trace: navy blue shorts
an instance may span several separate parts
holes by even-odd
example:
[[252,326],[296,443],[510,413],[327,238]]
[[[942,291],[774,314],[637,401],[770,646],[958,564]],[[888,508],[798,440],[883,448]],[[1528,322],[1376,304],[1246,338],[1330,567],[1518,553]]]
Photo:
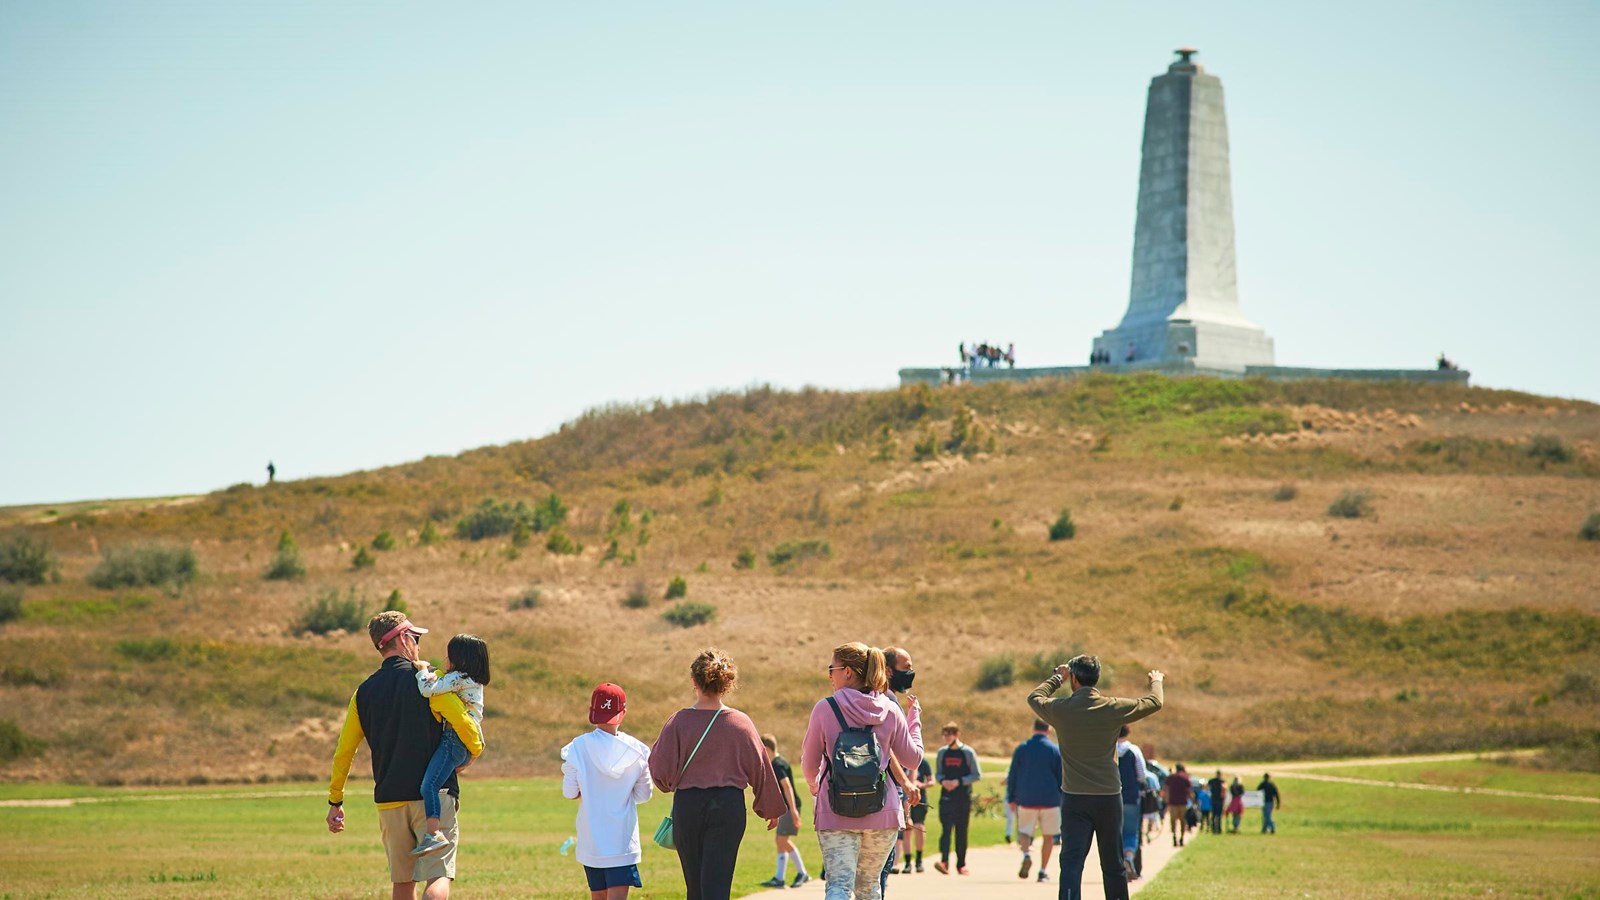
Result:
[[642,888],[637,865],[632,865],[604,868],[596,868],[585,865],[584,868],[590,892],[603,891],[611,887],[627,886]]

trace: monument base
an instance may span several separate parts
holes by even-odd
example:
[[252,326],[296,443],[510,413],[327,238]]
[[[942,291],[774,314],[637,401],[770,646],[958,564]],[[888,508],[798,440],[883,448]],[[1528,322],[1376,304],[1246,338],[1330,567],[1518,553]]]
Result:
[[1198,368],[1243,373],[1248,366],[1272,366],[1275,361],[1273,340],[1260,328],[1247,324],[1228,324],[1209,321],[1165,320],[1142,325],[1122,326],[1106,331],[1093,341],[1093,349],[1104,354],[1106,359],[1120,364],[1189,363]]
[[1434,384],[1469,384],[1470,372],[1466,370],[1412,369],[1352,369],[1273,366],[1247,366],[1241,371],[1196,365],[1193,360],[1153,360],[1142,362],[1079,366],[1017,368],[901,368],[898,373],[901,386],[919,384],[936,385],[958,383],[982,384],[1006,381],[1023,382],[1044,378],[1073,378],[1095,373],[1118,374],[1153,372],[1176,377],[1193,376],[1228,378],[1262,378],[1273,381],[1291,381],[1313,379],[1332,379],[1374,381],[1403,381]]

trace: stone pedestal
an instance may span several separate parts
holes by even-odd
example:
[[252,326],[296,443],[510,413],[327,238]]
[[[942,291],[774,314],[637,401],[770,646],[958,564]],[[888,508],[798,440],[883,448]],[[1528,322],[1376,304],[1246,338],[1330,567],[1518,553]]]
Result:
[[1237,294],[1228,138],[1221,81],[1191,60],[1196,51],[1185,49],[1166,73],[1153,79],[1149,88],[1143,142],[1130,301],[1121,323],[1094,340],[1094,349],[1103,352],[1112,363],[1153,368],[1173,367],[1242,372],[1248,365],[1269,366],[1275,362],[1272,340],[1240,311]]

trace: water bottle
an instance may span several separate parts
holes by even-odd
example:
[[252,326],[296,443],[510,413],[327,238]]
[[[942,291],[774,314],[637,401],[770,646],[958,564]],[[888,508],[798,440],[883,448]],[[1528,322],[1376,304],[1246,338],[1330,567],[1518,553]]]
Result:
[[560,846],[558,851],[560,855],[565,856],[568,854],[575,845],[575,836],[569,836]]

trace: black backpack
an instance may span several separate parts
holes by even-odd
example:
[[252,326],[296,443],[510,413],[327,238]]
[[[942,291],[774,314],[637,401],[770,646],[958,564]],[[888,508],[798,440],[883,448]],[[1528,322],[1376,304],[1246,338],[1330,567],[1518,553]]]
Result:
[[832,754],[828,761],[829,797],[833,812],[843,817],[860,818],[880,811],[885,807],[886,781],[879,755],[878,742],[870,727],[854,728],[848,726],[836,701],[830,696],[827,700],[842,728],[834,743]]

